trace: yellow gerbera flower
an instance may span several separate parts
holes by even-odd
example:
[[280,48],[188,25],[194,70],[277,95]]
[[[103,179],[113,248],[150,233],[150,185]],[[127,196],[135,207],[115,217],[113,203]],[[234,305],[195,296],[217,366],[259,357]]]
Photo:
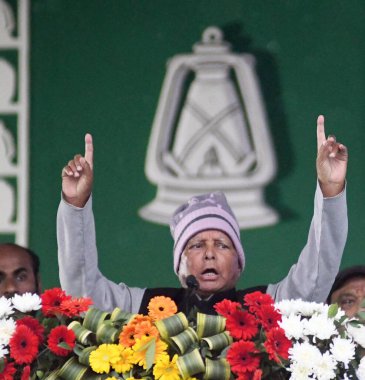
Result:
[[148,305],[148,311],[149,309],[148,315],[154,320],[158,320],[169,317],[173,315],[177,312],[177,307],[175,303],[171,298],[163,296],[156,296],[151,299]]
[[104,380],[117,380],[117,378],[113,377],[109,377]]
[[176,363],[178,356],[176,355],[170,360],[169,356],[167,355],[161,358],[161,359],[157,361],[154,367],[153,372],[155,379],[162,380],[179,380],[181,379],[179,370]]
[[124,348],[123,346],[119,345],[118,347],[120,355],[118,361],[112,364],[113,369],[114,369],[119,373],[123,373],[128,371],[132,368],[133,364],[133,357],[134,351],[130,348]]
[[109,373],[110,369],[110,364],[119,361],[119,352],[118,345],[114,344],[101,344],[97,349],[91,352],[89,359],[92,370],[97,373]]
[[153,363],[156,363],[162,356],[167,355],[166,351],[168,346],[167,344],[160,340],[158,340],[154,337],[147,337],[145,336],[140,339],[137,339],[135,344],[132,348],[134,352],[133,359],[134,364],[137,364],[141,366],[145,369],[147,369],[147,359],[146,355],[149,347],[153,344],[155,345],[155,354],[153,359]]

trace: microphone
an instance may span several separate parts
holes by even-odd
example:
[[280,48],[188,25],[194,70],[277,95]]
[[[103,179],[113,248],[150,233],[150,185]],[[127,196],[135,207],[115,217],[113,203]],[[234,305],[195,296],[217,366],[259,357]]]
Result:
[[188,275],[186,279],[186,284],[189,290],[190,289],[192,291],[197,291],[199,288],[199,283],[194,275]]
[[186,294],[184,298],[185,310],[186,316],[190,319],[189,317],[191,312],[190,307],[191,309],[191,298],[196,292],[199,288],[199,283],[194,275],[188,275],[186,278],[185,283],[186,281],[187,289]]

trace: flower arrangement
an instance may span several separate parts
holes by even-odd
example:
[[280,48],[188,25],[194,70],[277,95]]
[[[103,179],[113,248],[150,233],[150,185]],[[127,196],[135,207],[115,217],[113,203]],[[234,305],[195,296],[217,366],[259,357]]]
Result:
[[350,318],[336,305],[327,305],[299,300],[285,300],[275,304],[271,296],[260,292],[253,292],[244,297],[244,309],[239,303],[225,300],[215,306],[216,311],[226,318],[226,329],[235,340],[227,351],[227,359],[236,378],[240,380],[279,379],[291,379],[295,380],[314,379],[328,380],[333,379],[352,379],[365,380],[365,322],[364,315],[359,313],[358,318]]
[[195,327],[191,325],[183,313],[178,313],[175,303],[169,297],[154,297],[150,302],[148,315],[131,314],[115,308],[111,314],[91,307],[91,300],[87,298],[73,298],[60,289],[56,288],[45,291],[41,296],[33,294],[15,295],[12,299],[0,298],[0,380],[20,379],[18,380],[101,379],[115,380],[120,379],[156,379],[165,380],[196,379],[190,374],[205,373],[207,379],[229,379],[230,373],[228,362],[219,358],[220,353],[233,341],[225,331],[225,319],[220,316],[209,316],[198,313]]
[[290,379],[354,379],[365,380],[365,316],[363,312],[358,313],[357,318],[350,318],[335,304],[329,305],[293,300],[291,301],[282,301],[275,305],[282,315],[280,325],[285,331],[286,336],[292,341],[292,346],[289,350],[289,363],[288,370],[291,375]]
[[0,297],[0,380],[20,379],[24,380],[50,378],[48,374],[65,362],[67,357],[71,354],[75,345],[76,337],[73,331],[67,328],[68,321],[75,319],[81,319],[81,314],[90,308],[92,301],[87,298],[73,298],[65,294],[61,289],[56,288],[45,291],[41,296],[28,293],[17,295],[10,299]]
[[227,352],[227,359],[231,367],[231,370],[236,377],[241,380],[258,380],[262,378],[274,379],[283,379],[287,378],[287,373],[286,368],[289,362],[289,350],[292,346],[292,342],[288,338],[285,333],[284,329],[279,326],[281,319],[281,315],[275,307],[273,299],[270,295],[259,292],[254,292],[244,296],[244,308],[240,303],[227,300],[224,300],[214,306],[218,313],[226,318],[226,326],[227,330],[234,340]]
[[93,308],[89,298],[73,298],[60,289],[56,288],[45,291],[41,296],[33,294],[15,295],[12,299],[0,298],[0,380],[57,380],[62,379],[71,380],[94,379],[119,380],[153,379],[162,380],[191,380],[195,379],[220,380],[237,379],[241,380],[280,379],[365,379],[365,331],[364,320],[347,318],[339,307],[298,301],[285,301],[275,304],[270,296],[257,292],[245,295],[243,308],[238,302],[226,300],[214,305],[218,315],[195,314],[194,318],[188,320],[184,313],[178,312],[175,303],[168,297],[153,297],[148,307],[148,315],[132,314],[116,308],[110,313]]

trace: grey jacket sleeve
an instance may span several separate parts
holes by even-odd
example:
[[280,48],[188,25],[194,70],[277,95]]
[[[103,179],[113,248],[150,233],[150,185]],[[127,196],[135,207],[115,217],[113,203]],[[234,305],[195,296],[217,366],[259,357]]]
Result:
[[92,209],[92,200],[91,196],[84,208],[77,208],[61,200],[58,210],[57,217],[57,232],[59,273],[61,286],[67,293],[76,297],[91,297],[95,307],[103,310],[110,311],[117,307],[130,312],[137,313],[139,309],[145,289],[129,287],[123,283],[117,284],[104,277],[98,268],[98,262],[94,219]]
[[321,190],[317,183],[314,205],[314,213],[309,232],[307,243],[301,253],[297,263],[292,266],[288,274],[283,280],[276,284],[270,284],[267,291],[277,301],[284,299],[293,299],[300,298],[306,301],[325,302],[340,266],[343,251],[346,243],[348,227],[346,196],[346,189],[340,194],[335,197],[327,198],[323,198]]

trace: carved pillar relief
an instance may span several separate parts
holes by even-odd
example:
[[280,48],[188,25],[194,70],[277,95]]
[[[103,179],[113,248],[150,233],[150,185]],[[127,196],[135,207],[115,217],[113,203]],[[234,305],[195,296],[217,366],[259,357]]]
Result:
[[0,238],[5,235],[7,240],[11,240],[22,245],[27,245],[28,241],[28,124],[28,114],[29,110],[28,103],[28,85],[29,79],[28,62],[29,56],[28,52],[29,30],[28,24],[29,6],[28,0],[20,0],[11,3],[4,0],[0,0]]

